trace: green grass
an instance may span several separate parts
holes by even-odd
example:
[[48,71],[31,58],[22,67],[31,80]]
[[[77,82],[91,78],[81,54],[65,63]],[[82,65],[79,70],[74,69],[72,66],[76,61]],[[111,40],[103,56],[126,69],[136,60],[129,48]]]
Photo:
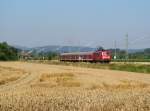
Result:
[[119,62],[116,64],[117,63],[113,64],[115,63],[107,64],[96,63],[82,62],[74,62],[76,63],[72,62],[68,62],[52,61],[32,61],[30,62],[35,62],[48,64],[61,65],[71,66],[84,67],[90,68],[103,69],[107,69],[116,70],[125,71],[134,72],[145,73],[150,74],[150,65],[142,64],[138,64],[124,63],[120,64]]
[[118,59],[114,60],[113,58],[112,62],[150,62],[150,59],[127,59],[129,60],[123,59]]
[[131,64],[112,64],[111,66],[110,64],[110,69],[115,70],[128,71],[133,72],[146,73],[150,73],[150,65],[146,65],[142,64],[143,65],[139,64],[141,65]]

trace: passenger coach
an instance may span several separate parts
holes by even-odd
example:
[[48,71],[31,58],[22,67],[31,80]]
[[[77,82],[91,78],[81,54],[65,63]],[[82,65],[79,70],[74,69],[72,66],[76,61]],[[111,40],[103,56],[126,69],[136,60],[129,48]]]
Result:
[[111,60],[111,54],[109,50],[96,50],[98,51],[88,52],[82,52],[68,53],[64,53],[60,54],[60,61],[65,61],[80,62],[78,61],[87,62],[104,62],[109,63]]

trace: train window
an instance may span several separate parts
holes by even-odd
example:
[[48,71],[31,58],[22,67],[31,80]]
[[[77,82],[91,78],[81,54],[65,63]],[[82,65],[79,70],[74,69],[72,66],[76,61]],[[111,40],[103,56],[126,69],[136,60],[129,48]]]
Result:
[[104,56],[107,56],[108,54],[108,52],[102,52],[103,57]]
[[77,59],[77,56],[75,54],[74,58]]

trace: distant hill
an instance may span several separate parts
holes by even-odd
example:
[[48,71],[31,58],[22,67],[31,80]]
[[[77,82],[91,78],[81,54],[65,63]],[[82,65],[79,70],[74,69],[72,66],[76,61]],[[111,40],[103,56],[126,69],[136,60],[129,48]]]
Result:
[[144,49],[129,49],[129,53],[133,53],[140,52],[144,52]]
[[16,49],[25,50],[26,51],[31,49],[32,48],[28,48],[23,46],[15,45],[10,45],[12,46],[16,48]]
[[[14,46],[15,48],[26,51],[39,53],[44,52],[44,53],[51,52],[63,53],[72,52],[82,52],[93,51],[97,49],[95,48],[88,47],[82,46],[62,46],[54,45],[50,45],[48,46],[36,47],[30,48],[19,46]],[[129,53],[143,52],[145,50],[143,49],[129,49]]]
[[26,51],[35,52],[39,53],[44,52],[44,53],[51,52],[63,53],[68,52],[80,52],[93,51],[97,49],[95,48],[80,46],[64,46],[52,45],[48,45],[50,46],[46,46],[38,47],[30,48],[19,46],[14,46],[15,48]]

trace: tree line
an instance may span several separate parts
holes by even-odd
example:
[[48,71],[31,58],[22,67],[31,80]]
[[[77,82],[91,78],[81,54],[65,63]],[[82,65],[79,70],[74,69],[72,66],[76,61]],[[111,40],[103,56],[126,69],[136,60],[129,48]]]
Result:
[[6,42],[2,42],[1,44],[0,42],[0,60],[4,61],[13,60],[18,60],[18,52],[19,50],[13,47],[8,45]]
[[[1,42],[3,43],[0,43],[0,60],[6,61],[11,60],[16,60],[20,59],[21,55],[20,55],[22,51],[13,47],[9,45],[5,42]],[[26,57],[28,57],[31,57],[26,59],[44,60],[42,59],[46,60],[59,59],[59,53],[53,52],[42,52],[38,53],[35,51],[34,51],[30,54],[29,55],[29,56]],[[130,60],[131,59],[138,59],[142,60],[149,59],[150,61],[150,48],[146,48],[148,49],[144,49],[143,51],[137,52],[133,52],[128,54]],[[113,58],[115,54],[115,50],[116,51],[117,57],[117,59],[122,59],[122,60],[126,58],[125,55],[126,57],[126,51],[124,50],[118,49],[114,50],[116,49],[108,49],[111,51],[112,57]],[[104,48],[100,48],[97,50],[101,50]],[[25,58],[26,56],[25,54]]]

